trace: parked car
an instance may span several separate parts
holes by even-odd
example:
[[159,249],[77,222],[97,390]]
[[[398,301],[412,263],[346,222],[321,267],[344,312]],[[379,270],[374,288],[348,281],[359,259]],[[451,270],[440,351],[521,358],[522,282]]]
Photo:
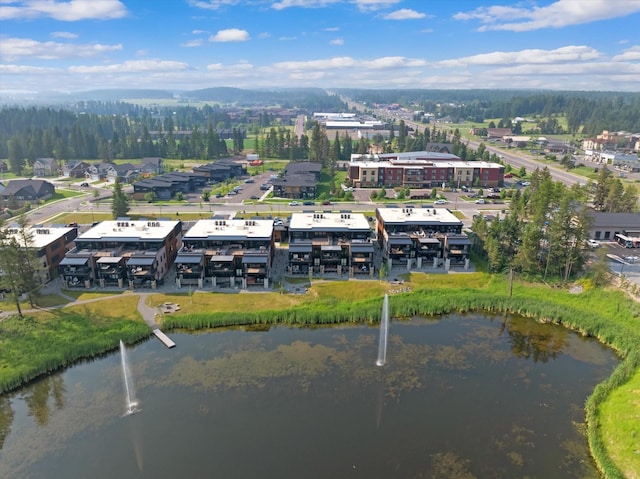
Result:
[[248,179],[247,180],[246,178],[245,183],[254,183],[254,179],[250,178]]
[[302,204],[306,206],[309,206],[314,205],[316,204],[312,201],[304,201]]
[[591,239],[588,239],[587,241],[587,245],[592,248],[598,248],[601,246],[599,242],[595,240]]
[[326,200],[322,202],[322,205],[331,205],[331,201],[327,200]]
[[484,199],[482,198],[479,199],[474,202],[477,204],[484,204],[486,203]]
[[531,183],[527,181],[525,181],[521,182],[521,185],[524,186],[530,186],[531,184]]
[[79,185],[82,187],[89,187],[89,184],[86,182],[84,182]]
[[300,204],[296,201],[291,201],[289,204],[289,206],[297,206]]
[[447,200],[443,199],[439,199],[435,201],[434,204],[438,205],[442,205],[447,203]]

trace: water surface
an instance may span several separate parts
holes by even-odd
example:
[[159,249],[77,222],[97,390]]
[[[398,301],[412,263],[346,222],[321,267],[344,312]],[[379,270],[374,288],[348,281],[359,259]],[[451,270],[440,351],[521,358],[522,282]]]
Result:
[[362,325],[312,329],[278,327],[266,332],[231,330],[194,334],[170,334],[178,346],[170,351],[153,338],[127,351],[140,412],[125,416],[126,407],[119,352],[49,376],[10,395],[0,396],[0,477],[27,478],[169,478],[184,477],[257,478],[506,478],[596,478],[584,435],[584,401],[595,385],[609,375],[617,363],[615,355],[598,343],[556,326],[519,318],[450,315],[438,320],[416,318],[405,322],[391,321],[385,366],[376,367],[379,328]]

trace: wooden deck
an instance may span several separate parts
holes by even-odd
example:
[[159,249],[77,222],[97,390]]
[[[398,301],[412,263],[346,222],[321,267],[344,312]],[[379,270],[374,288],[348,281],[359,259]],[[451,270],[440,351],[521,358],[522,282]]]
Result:
[[154,329],[153,332],[157,338],[169,348],[172,348],[176,346],[175,342],[173,341],[165,334],[159,329]]

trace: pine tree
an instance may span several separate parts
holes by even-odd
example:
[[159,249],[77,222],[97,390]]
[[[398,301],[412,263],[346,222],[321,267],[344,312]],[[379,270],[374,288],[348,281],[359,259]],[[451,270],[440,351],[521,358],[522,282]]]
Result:
[[122,191],[122,186],[119,179],[117,179],[114,187],[112,203],[112,212],[114,219],[125,216],[130,209],[129,200],[126,194]]

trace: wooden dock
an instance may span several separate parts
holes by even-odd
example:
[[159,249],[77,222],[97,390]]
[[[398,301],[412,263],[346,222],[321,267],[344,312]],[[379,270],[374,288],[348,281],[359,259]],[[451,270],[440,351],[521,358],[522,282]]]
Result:
[[159,329],[154,329],[153,332],[157,338],[169,348],[172,348],[176,346],[175,342],[173,341],[165,334]]

